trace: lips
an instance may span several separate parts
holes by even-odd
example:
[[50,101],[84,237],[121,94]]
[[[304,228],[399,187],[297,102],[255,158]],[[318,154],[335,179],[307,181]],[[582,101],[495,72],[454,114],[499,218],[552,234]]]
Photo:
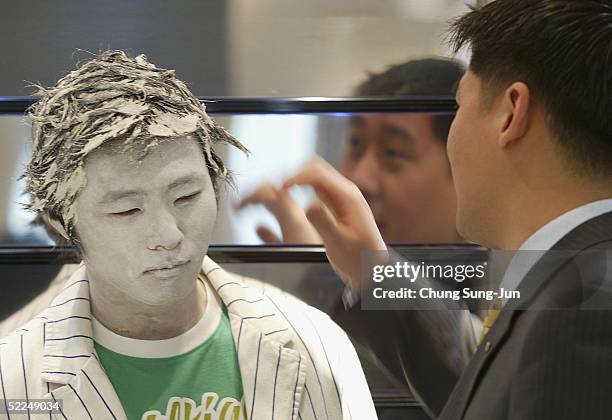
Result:
[[172,272],[176,270],[189,262],[189,260],[183,259],[179,259],[168,262],[155,266],[147,268],[144,272],[146,274],[160,274]]

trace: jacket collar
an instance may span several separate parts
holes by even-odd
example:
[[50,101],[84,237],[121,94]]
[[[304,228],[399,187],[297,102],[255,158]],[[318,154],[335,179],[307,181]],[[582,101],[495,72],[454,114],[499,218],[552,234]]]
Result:
[[[295,334],[288,320],[276,302],[261,291],[247,286],[236,276],[226,272],[206,256],[200,273],[207,277],[227,308],[239,362],[246,409],[250,419],[269,419],[276,413],[281,418],[297,419],[306,377],[311,369],[295,346]],[[64,418],[124,419],[125,415],[118,398],[95,353],[92,334],[89,285],[85,265],[81,264],[48,308],[41,377],[46,382],[53,384],[48,398],[63,399],[63,412],[57,418]],[[85,411],[86,402],[99,409]]]
[[46,312],[47,320],[44,326],[44,345],[41,378],[48,383],[45,398],[62,401],[61,411],[54,414],[56,419],[74,419],[89,418],[93,420],[104,419],[127,420],[120,402],[94,351],[91,321],[89,282],[87,278],[85,266],[82,262],[51,303]]
[[[227,309],[231,319],[239,320],[244,329],[246,324],[255,331],[260,332],[282,346],[288,345],[294,337],[289,324],[273,301],[261,290],[246,285],[239,276],[226,272],[208,257],[205,257],[202,267],[202,273],[208,280],[222,300]],[[235,336],[237,347],[238,345],[239,327]]]
[[85,265],[82,263],[69,279],[51,303],[46,312],[47,319],[44,329],[44,345],[42,369],[42,379],[48,382],[62,384],[68,384],[72,378],[87,361],[94,352],[91,321],[89,282],[87,278]]
[[530,302],[535,299],[538,295],[554,276],[558,268],[570,260],[581,251],[593,245],[612,239],[612,212],[608,212],[584,222],[569,232],[553,245],[549,253],[545,253],[541,259],[537,262],[525,277],[518,289],[521,293],[521,303],[509,302],[502,311],[484,340],[487,345],[480,345],[455,387],[442,413],[440,418],[446,420],[463,418],[487,362],[497,351],[511,332],[511,327],[515,316]]
[[260,419],[281,418],[297,419],[306,377],[313,375],[312,367],[304,360],[297,346],[298,339],[289,320],[275,301],[260,290],[245,285],[238,276],[227,273],[210,259],[206,257],[203,264],[203,273],[217,292],[228,309],[240,367],[248,418],[253,420]]
[[527,274],[518,289],[521,293],[521,299],[508,305],[508,309],[527,309],[529,305],[549,282],[558,268],[575,257],[585,249],[603,242],[612,240],[612,212],[608,212],[591,219],[581,224],[566,234],[551,247],[550,252],[544,252],[540,259]]

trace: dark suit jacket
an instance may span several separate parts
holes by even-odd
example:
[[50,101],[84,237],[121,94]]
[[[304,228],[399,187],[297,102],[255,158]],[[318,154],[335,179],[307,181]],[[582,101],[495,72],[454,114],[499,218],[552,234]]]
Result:
[[[439,418],[444,420],[463,419],[477,420],[512,419],[522,420],[537,419],[612,419],[612,309],[612,213],[607,213],[583,223],[563,237],[552,249],[564,253],[542,258],[525,277],[519,287],[522,305],[508,303],[479,347],[454,389]],[[533,310],[542,306],[559,308],[555,310]]]
[[[532,307],[554,307],[558,310],[526,310],[509,302],[470,361],[473,343],[464,311],[361,311],[358,304],[347,311],[337,310],[333,319],[374,351],[392,372],[402,372],[405,380],[421,400],[430,415],[444,420],[461,419],[487,420],[506,419],[612,419],[612,277],[612,212],[590,220],[571,231],[551,249],[556,252],[537,263],[520,284],[521,302],[529,302]],[[580,308],[590,296],[591,309]]]

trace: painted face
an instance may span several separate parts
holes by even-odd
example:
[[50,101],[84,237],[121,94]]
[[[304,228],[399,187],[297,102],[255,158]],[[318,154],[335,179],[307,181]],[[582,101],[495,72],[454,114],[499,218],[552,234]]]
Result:
[[386,114],[359,115],[351,120],[349,144],[342,163],[342,173],[360,188],[371,208],[385,242],[404,243],[447,243],[460,241],[455,226],[455,194],[443,143],[435,136],[431,124],[432,116],[423,115]]
[[503,180],[500,176],[499,166],[500,164],[499,149],[496,145],[496,118],[492,107],[488,111],[483,105],[483,97],[481,81],[473,72],[467,71],[461,80],[457,93],[458,110],[450,130],[447,145],[447,150],[457,194],[457,229],[464,238],[486,245],[484,238],[489,235],[483,230],[498,223],[494,218],[497,195],[504,193]]
[[208,247],[215,221],[217,208],[215,195],[204,157],[196,141],[188,137],[163,140],[138,162],[128,153],[119,153],[108,148],[96,150],[89,155],[84,166],[86,184],[76,200],[76,230],[81,242],[92,289],[105,290],[104,295],[148,305],[164,305],[182,299],[193,290],[197,275]]

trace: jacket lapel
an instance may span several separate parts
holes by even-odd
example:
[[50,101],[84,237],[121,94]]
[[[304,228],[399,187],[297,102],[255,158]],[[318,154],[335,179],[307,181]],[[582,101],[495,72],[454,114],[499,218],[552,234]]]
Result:
[[471,397],[489,359],[496,351],[499,346],[510,331],[510,326],[512,321],[513,313],[505,310],[500,313],[484,342],[489,344],[478,346],[476,352],[463,372],[453,390],[440,416],[440,420],[455,420],[462,419],[466,410]]
[[261,291],[244,285],[237,276],[227,273],[206,256],[203,266],[204,274],[217,292],[227,308],[230,320],[240,367],[245,402],[248,418],[252,420],[289,419],[297,419],[307,374],[307,365],[300,352],[293,348],[294,335],[287,321],[275,306]]
[[127,420],[123,408],[111,383],[95,355],[93,353],[83,366],[67,384],[49,392],[45,397],[62,402],[61,412],[56,413],[54,417],[58,420],[77,420],[84,419],[101,420],[106,419]]
[[55,418],[72,420],[89,419],[97,420],[108,419],[125,420],[126,416],[112,385],[95,354],[93,344],[89,298],[89,286],[84,265],[81,265],[68,281],[48,308],[45,328],[44,347],[41,377],[47,384],[48,393],[45,398],[61,401],[61,412],[54,413]]
[[[294,333],[287,321],[271,301],[260,291],[244,285],[239,278],[226,272],[206,256],[203,266],[203,272],[227,307],[239,362],[248,418],[252,420],[287,419],[297,419],[304,390],[304,386],[309,368],[299,351],[294,348]],[[54,415],[56,419],[110,419],[125,420],[126,416],[116,393],[94,352],[89,299],[89,285],[83,264],[73,275],[51,304],[47,312],[48,320],[45,329],[45,342],[41,376],[48,384],[48,394],[44,397],[62,401],[62,410]]]
[[607,213],[590,220],[577,227],[566,235],[551,248],[552,252],[544,254],[521,282],[518,289],[521,293],[520,303],[516,301],[510,301],[502,311],[484,340],[484,345],[479,345],[469,364],[462,374],[441,414],[440,419],[447,420],[463,418],[468,405],[482,375],[489,359],[494,355],[511,331],[511,327],[514,317],[530,303],[545,286],[558,268],[588,246],[612,238],[612,213]]

